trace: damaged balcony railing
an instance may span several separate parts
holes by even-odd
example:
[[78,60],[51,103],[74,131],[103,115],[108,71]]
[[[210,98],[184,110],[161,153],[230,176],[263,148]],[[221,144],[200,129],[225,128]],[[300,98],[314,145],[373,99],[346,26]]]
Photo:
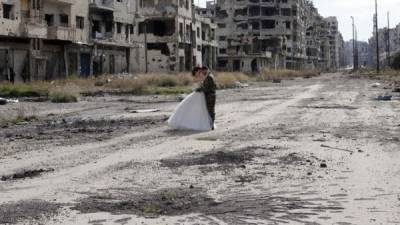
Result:
[[114,0],[90,0],[90,8],[94,9],[103,10],[108,10],[113,11],[114,9]]
[[48,38],[51,39],[73,41],[75,41],[76,33],[76,29],[71,27],[55,26],[51,26],[53,27],[48,27]]

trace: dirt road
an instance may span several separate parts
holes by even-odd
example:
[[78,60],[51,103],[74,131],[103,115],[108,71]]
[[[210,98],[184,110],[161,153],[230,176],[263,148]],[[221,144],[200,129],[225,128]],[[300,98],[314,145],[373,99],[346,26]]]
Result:
[[[0,224],[204,224],[400,224],[400,97],[397,93],[390,102],[375,101],[375,97],[391,90],[371,87],[375,81],[353,78],[338,74],[327,74],[317,78],[286,81],[280,84],[260,83],[241,89],[223,90],[218,93],[217,130],[207,133],[172,131],[164,123],[178,103],[177,96],[108,96],[83,98],[79,103],[58,105],[45,102],[12,104],[0,107],[0,117],[8,117],[22,111],[36,115],[41,120],[15,125],[4,125],[0,131]],[[161,111],[149,113],[132,113],[133,109],[154,109]]]

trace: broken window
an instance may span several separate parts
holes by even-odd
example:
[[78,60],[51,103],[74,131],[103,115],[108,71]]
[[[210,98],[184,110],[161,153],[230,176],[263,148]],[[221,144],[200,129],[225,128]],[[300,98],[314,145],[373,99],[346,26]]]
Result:
[[291,22],[289,21],[285,21],[285,25],[286,29],[290,29],[291,27]]
[[96,33],[100,33],[101,32],[100,27],[100,21],[94,20],[91,22],[93,23],[92,28],[92,37],[95,38],[96,38]]
[[249,16],[253,17],[258,16],[260,16],[260,7],[258,6],[251,6],[249,9]]
[[243,29],[246,30],[248,29],[248,24],[246,23],[240,23],[242,24],[237,24],[237,28]]
[[31,0],[31,8],[35,10],[40,10],[41,4],[41,0]]
[[276,24],[275,20],[262,20],[262,29],[273,29],[275,28]]
[[284,16],[291,16],[291,9],[289,8],[282,8],[281,11],[281,15]]
[[218,23],[218,28],[225,28],[226,26],[226,24],[224,23]]
[[236,9],[234,13],[234,15],[235,17],[240,16],[247,16],[247,8],[242,8],[244,9]]
[[7,4],[3,4],[3,18],[6,19],[14,19],[13,10],[13,5]]
[[278,14],[277,11],[278,10],[274,7],[262,7],[261,10],[261,15],[264,16],[274,16]]
[[179,35],[182,40],[183,38],[183,24],[181,23],[179,23]]
[[79,29],[84,29],[84,17],[78,16],[76,16],[76,27]]
[[157,50],[161,51],[161,54],[168,56],[170,56],[170,51],[168,46],[167,43],[148,43],[147,45],[147,49],[150,50]]
[[191,31],[190,33],[191,30],[190,25],[187,24],[186,27],[186,31],[185,29],[186,33],[186,39],[189,40],[191,39]]
[[[145,31],[145,25],[147,25],[146,32],[154,34],[156,36],[170,36],[174,34],[175,30],[175,21],[172,19],[160,20],[154,19],[152,20],[146,20],[146,22],[141,22],[139,25],[139,34],[143,34]],[[183,32],[182,34],[179,35],[183,35]]]
[[217,10],[216,14],[217,18],[222,19],[228,17],[228,14],[226,10],[222,10],[218,9]]
[[252,26],[252,30],[259,30],[260,29],[260,25],[258,21],[252,21],[254,22],[250,22],[251,26]]
[[54,26],[54,15],[50,14],[45,14],[45,20],[47,24],[47,26]]
[[116,23],[117,27],[117,33],[120,34],[122,29],[122,24],[118,22]]
[[106,21],[105,24],[105,31],[108,32],[112,32],[113,30],[113,22],[111,21]]
[[69,25],[69,16],[65,14],[60,14],[59,16],[60,22],[60,26],[63,26],[68,27]]

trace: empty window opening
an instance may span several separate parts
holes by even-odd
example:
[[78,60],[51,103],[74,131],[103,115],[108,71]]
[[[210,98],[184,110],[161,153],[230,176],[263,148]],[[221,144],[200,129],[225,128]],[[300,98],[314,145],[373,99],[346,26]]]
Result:
[[148,43],[147,45],[147,49],[150,50],[156,50],[161,51],[161,54],[168,56],[170,56],[170,51],[168,46],[167,43]]
[[276,23],[275,20],[263,20],[262,23],[262,29],[274,29],[276,27]]
[[76,27],[79,29],[84,29],[84,17],[78,16],[76,16]]
[[146,30],[147,33],[153,34],[156,36],[170,36],[174,34],[175,32],[175,21],[173,20],[148,20],[145,22],[141,22],[139,25],[139,34],[144,34]]
[[54,15],[50,14],[45,14],[45,20],[48,26],[54,26]]
[[13,10],[13,5],[7,4],[3,4],[3,18],[6,19],[14,19]]
[[60,21],[60,25],[63,26],[68,27],[69,25],[69,16],[65,14],[60,14],[59,17]]

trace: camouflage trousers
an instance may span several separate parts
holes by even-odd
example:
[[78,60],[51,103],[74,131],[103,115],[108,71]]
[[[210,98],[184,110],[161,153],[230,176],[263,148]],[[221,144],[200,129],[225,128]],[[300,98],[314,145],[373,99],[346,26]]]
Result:
[[211,123],[212,127],[214,125],[215,117],[215,109],[216,99],[216,95],[214,94],[205,94],[206,102],[207,109],[212,121],[211,120],[212,125]]

